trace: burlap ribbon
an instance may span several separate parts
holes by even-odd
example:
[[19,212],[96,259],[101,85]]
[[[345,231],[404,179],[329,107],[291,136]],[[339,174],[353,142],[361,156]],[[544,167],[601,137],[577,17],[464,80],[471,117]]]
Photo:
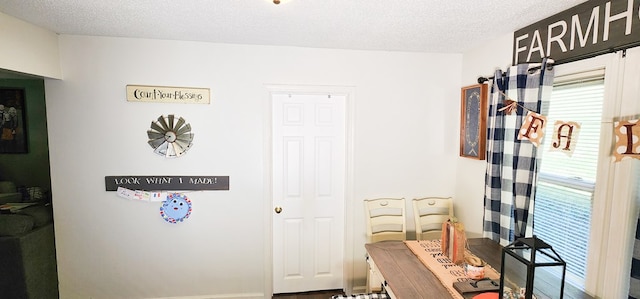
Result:
[[[452,284],[455,282],[468,281],[469,279],[466,275],[463,266],[454,264],[451,260],[442,253],[441,248],[441,240],[427,240],[417,241],[414,240],[410,241],[404,241],[406,245],[418,258],[439,280],[449,292],[453,298],[460,299],[465,299],[462,295],[456,291]],[[500,274],[493,268],[487,264],[485,267],[485,276],[494,280],[500,280]],[[469,251],[465,249],[465,256],[471,256],[476,257]]]

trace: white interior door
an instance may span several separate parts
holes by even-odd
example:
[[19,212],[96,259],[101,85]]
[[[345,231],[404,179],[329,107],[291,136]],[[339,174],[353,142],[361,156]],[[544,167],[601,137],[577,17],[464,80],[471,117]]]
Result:
[[345,139],[346,131],[345,118],[346,96],[273,94],[272,98],[273,108],[272,138],[273,150],[272,196],[273,206],[273,293],[285,293],[329,289],[343,289],[343,279],[345,171],[346,167]]

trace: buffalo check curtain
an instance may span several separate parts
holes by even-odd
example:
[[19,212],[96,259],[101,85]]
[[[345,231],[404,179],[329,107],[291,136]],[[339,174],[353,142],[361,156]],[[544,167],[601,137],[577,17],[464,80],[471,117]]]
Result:
[[631,265],[631,272],[629,294],[628,299],[636,299],[640,298],[640,218],[638,218],[636,229],[635,237],[632,256]]
[[[489,103],[487,123],[487,161],[484,202],[485,209],[483,231],[485,236],[505,246],[520,237],[531,235],[533,214],[533,203],[537,173],[537,149],[529,140],[518,140],[518,132],[523,123],[528,112],[531,111],[546,115],[553,82],[553,69],[548,69],[546,59],[540,64],[520,64],[509,68],[505,74],[498,69],[494,76]],[[507,99],[517,101],[517,108],[510,114],[502,110]],[[539,66],[536,71],[529,71]]]

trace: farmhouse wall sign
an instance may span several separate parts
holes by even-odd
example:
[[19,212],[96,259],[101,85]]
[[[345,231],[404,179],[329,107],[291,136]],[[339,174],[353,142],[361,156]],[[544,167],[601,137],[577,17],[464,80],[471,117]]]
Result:
[[592,57],[602,54],[622,50],[640,45],[640,0],[615,0],[611,1],[599,0],[591,0],[514,32],[513,49],[513,64],[539,62],[545,57],[551,57],[557,62],[569,62]]
[[105,176],[105,181],[106,191],[117,191],[118,187],[121,187],[134,190],[145,190],[149,191],[174,190],[229,190],[229,176]]
[[144,102],[167,103],[203,104],[210,104],[210,90],[207,88],[181,87],[153,86],[139,85],[126,85],[127,101],[132,102]]

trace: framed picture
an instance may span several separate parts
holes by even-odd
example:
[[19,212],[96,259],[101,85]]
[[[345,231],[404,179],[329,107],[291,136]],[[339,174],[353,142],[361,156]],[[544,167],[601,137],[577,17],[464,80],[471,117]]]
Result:
[[22,88],[14,88],[0,87],[0,154],[17,153],[27,153],[27,134],[25,116],[25,90]]
[[460,156],[470,158],[481,160],[485,159],[487,107],[487,85],[483,84],[477,84],[461,88],[461,108],[460,131]]

